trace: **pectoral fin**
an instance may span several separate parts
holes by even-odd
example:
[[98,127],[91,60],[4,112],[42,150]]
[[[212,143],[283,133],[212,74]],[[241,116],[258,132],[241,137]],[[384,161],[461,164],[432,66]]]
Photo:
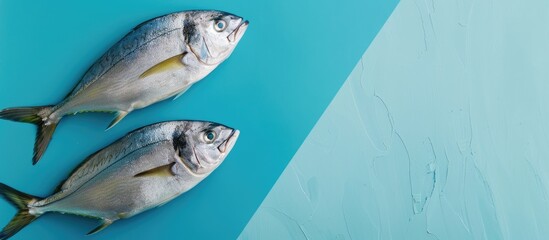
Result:
[[96,233],[104,229],[112,224],[113,222],[112,220],[104,219],[103,218],[101,225],[100,225],[88,233],[87,234],[87,235],[91,235]]
[[172,170],[172,168],[175,164],[175,162],[171,163],[169,163],[169,164],[158,167],[139,173],[134,176],[135,177],[154,177],[152,176],[161,177],[170,177],[175,176],[175,175]]
[[115,113],[115,117],[111,123],[109,125],[106,130],[108,130],[113,127],[125,117],[129,112],[123,111],[119,111]]
[[177,55],[167,59],[155,65],[147,70],[141,74],[139,78],[142,79],[155,74],[163,72],[177,69],[185,67],[181,60],[184,57],[185,53],[181,54]]

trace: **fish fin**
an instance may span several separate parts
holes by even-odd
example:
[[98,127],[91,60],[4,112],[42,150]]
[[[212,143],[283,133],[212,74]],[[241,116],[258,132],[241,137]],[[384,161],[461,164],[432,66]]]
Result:
[[112,220],[107,219],[103,219],[100,225],[86,234],[87,235],[92,235],[97,233],[103,230],[107,227],[111,225],[114,221]]
[[124,212],[122,213],[117,214],[118,218],[122,219],[127,218],[131,215],[127,212]]
[[185,93],[192,85],[189,86],[184,89],[173,98],[173,100],[176,100],[177,99]]
[[134,176],[135,177],[150,177],[154,176],[159,177],[168,177],[175,176],[175,175],[171,169],[175,164],[175,162],[171,163],[169,163],[169,164],[158,167],[139,173]]
[[53,106],[43,106],[39,107],[32,107],[10,108],[0,111],[0,119],[3,119],[20,122],[30,123],[34,124],[38,126],[34,148],[33,161],[33,165],[37,163],[40,159],[46,150],[50,142],[58,122],[46,122],[44,121],[51,113]]
[[110,129],[116,125],[119,122],[127,115],[130,113],[126,111],[119,111],[115,113],[115,117],[109,125],[105,131],[106,131]]
[[158,73],[175,69],[183,68],[185,66],[184,65],[181,60],[184,57],[185,53],[182,53],[167,59],[153,66],[144,72],[139,76],[139,80]]
[[57,126],[57,123],[53,123],[48,125],[44,124],[39,125],[36,137],[36,143],[35,141],[33,160],[33,165],[35,165],[40,159],[46,150],[52,138],[54,132]]
[[0,233],[0,239],[7,239],[11,237],[33,221],[41,215],[34,215],[29,212],[28,204],[34,201],[40,200],[40,198],[20,192],[4,184],[0,183],[0,196],[5,199],[19,210],[9,223],[4,227]]

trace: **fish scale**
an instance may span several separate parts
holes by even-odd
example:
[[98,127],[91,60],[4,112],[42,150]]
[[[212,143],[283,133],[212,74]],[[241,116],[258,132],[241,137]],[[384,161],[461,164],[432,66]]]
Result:
[[76,95],[77,93],[91,84],[112,68],[117,63],[132,52],[136,51],[138,47],[142,46],[154,39],[165,34],[169,31],[181,30],[181,28],[170,29],[166,27],[164,27],[159,30],[151,30],[149,29],[154,22],[166,18],[174,17],[174,13],[164,17],[151,20],[146,25],[141,25],[138,29],[131,32],[119,42],[116,44],[100,58],[96,64],[92,65],[88,74],[84,75],[81,82],[76,86],[71,95]]
[[147,137],[143,138],[135,138],[134,136],[142,135],[145,132],[151,131],[148,127],[140,129],[128,134],[125,138],[128,139],[139,139],[131,141],[129,144],[125,142],[119,142],[118,145],[112,146],[118,148],[120,144],[124,144],[122,149],[119,151],[101,151],[93,154],[89,161],[87,161],[79,167],[77,171],[72,176],[66,180],[61,189],[68,189],[73,185],[89,179],[83,177],[91,173],[92,174],[103,169],[97,166],[108,166],[122,157],[126,156],[128,152],[132,152],[147,145],[149,145],[157,142],[171,140],[167,136],[164,131],[171,132],[175,130],[169,125],[162,125],[162,124],[154,129],[162,129],[162,133],[158,136],[154,135],[154,140]]

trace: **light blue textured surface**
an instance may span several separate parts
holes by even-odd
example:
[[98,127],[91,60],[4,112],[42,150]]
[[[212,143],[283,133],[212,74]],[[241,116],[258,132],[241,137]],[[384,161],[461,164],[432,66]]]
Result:
[[[113,117],[106,114],[84,114],[63,119],[47,152],[37,166],[30,166],[35,129],[31,125],[0,120],[0,154],[0,181],[28,193],[46,197],[86,156],[136,128],[160,121],[179,119],[198,119],[216,121],[241,130],[241,135],[234,149],[225,161],[211,176],[188,193],[161,207],[130,219],[117,222],[102,232],[86,239],[174,239],[233,239],[237,237],[337,91],[346,77],[396,5],[397,0],[353,0],[342,4],[335,0],[296,1],[292,0],[262,1],[238,0],[230,1],[222,0],[198,1],[118,0],[75,1],[70,0],[35,1],[28,0],[0,0],[0,108],[19,106],[54,104],[67,94],[90,65],[113,44],[137,24],[156,16],[176,11],[195,9],[219,9],[243,16],[251,21],[247,32],[231,57],[203,81],[196,84],[184,95],[175,101],[166,101],[132,113],[110,131],[103,131]],[[77,217],[50,214],[42,217],[16,235],[15,239],[78,239],[97,225],[96,221]],[[0,201],[0,224],[6,224],[16,211],[5,202]]]
[[241,235],[241,239],[534,239],[546,239],[549,234],[549,207],[548,202],[549,172],[549,67],[549,14],[549,1],[434,1],[402,0],[390,18],[306,140]]

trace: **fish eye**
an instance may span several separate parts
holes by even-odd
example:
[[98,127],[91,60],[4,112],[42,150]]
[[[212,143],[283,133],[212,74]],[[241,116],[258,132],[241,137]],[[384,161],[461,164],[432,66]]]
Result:
[[204,140],[209,143],[213,142],[215,139],[217,135],[216,134],[214,131],[208,131],[204,133]]
[[227,25],[227,23],[223,20],[219,20],[214,23],[214,29],[218,32],[220,32],[226,29]]

